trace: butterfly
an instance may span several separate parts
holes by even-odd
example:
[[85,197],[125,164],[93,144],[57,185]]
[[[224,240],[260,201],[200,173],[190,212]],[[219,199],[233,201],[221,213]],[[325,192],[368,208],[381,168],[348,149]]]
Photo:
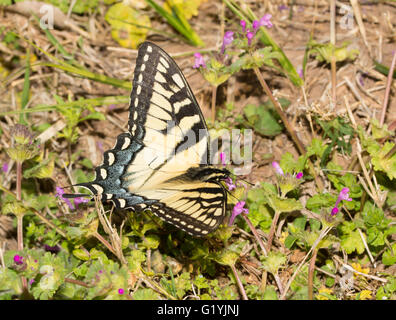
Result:
[[95,168],[96,176],[94,181],[75,185],[87,188],[104,202],[111,201],[119,209],[131,209],[136,212],[148,209],[161,219],[194,236],[204,236],[216,230],[225,218],[227,194],[221,182],[230,176],[228,169],[211,166],[210,136],[203,115],[188,83],[174,60],[158,46],[150,42],[144,42],[139,48],[134,72],[133,87],[130,98],[128,131],[119,135],[113,148],[103,153],[103,163]]

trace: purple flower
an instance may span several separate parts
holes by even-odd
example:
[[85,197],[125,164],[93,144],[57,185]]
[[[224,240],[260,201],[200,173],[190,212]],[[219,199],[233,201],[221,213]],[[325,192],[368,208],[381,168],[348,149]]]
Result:
[[195,64],[194,62],[193,68],[197,68],[201,67],[206,68],[206,65],[202,55],[200,53],[196,53],[194,54],[195,60]]
[[62,187],[56,187],[56,192],[55,196],[60,198],[62,201],[66,202],[66,203],[71,210],[74,210],[75,208],[73,204],[71,203],[70,199],[62,197],[65,192]]
[[116,108],[116,105],[115,104],[111,104],[108,106],[108,110],[110,111]]
[[237,216],[242,213],[247,214],[249,213],[249,210],[246,208],[244,208],[245,204],[245,201],[240,201],[234,206],[231,217],[230,216],[229,224],[227,225],[231,226],[233,223],[236,217]]
[[259,21],[255,20],[254,20],[252,24],[252,27],[254,31],[258,31],[257,30],[260,26],[260,25]]
[[297,172],[296,179],[301,179],[303,177],[303,173],[302,172],[299,172],[298,174]]
[[29,281],[29,285],[32,285],[35,281],[35,279],[30,279]]
[[6,173],[8,172],[9,166],[7,162],[3,164],[2,169],[3,172]]
[[259,24],[261,25],[259,26],[264,26],[268,28],[271,28],[273,25],[271,21],[269,20],[273,17],[272,16],[271,14],[265,14],[260,20]]
[[242,32],[245,33],[246,29],[246,21],[245,20],[241,20],[240,23],[240,24],[242,28]]
[[224,36],[223,38],[223,42],[221,50],[221,52],[223,55],[225,51],[225,47],[232,43],[234,39],[233,37],[234,33],[233,31],[227,31]]
[[345,187],[340,192],[336,201],[335,206],[332,210],[331,213],[332,216],[336,215],[339,211],[338,207],[339,203],[343,200],[348,201],[352,201],[352,199],[353,198],[349,197],[349,188]]
[[120,288],[118,290],[118,294],[123,295],[124,293],[124,289]]
[[227,186],[227,188],[231,191],[235,189],[236,189],[236,185],[235,185],[230,177],[229,177],[224,180],[224,181]]
[[285,5],[281,5],[279,6],[278,7],[279,12],[280,11],[286,10],[289,8]]
[[19,265],[23,264],[23,256],[17,255],[15,255],[13,259],[16,264]]
[[339,211],[338,207],[334,207],[333,209],[332,207],[331,216],[335,216]]
[[60,247],[58,245],[52,246],[50,246],[46,244],[44,246],[44,250],[52,253],[58,253],[60,251]]
[[304,79],[304,75],[302,67],[301,69],[300,67],[297,71],[297,72],[301,79]]
[[248,33],[247,31],[246,36],[248,40],[248,44],[250,47],[253,38],[255,35],[255,33],[250,31],[249,30],[248,28]]
[[78,197],[74,199],[74,203],[76,207],[77,208],[80,203],[85,203],[89,201],[89,199],[81,197]]
[[278,175],[284,176],[284,173],[282,169],[278,163],[279,162],[274,161],[273,160],[272,165]]

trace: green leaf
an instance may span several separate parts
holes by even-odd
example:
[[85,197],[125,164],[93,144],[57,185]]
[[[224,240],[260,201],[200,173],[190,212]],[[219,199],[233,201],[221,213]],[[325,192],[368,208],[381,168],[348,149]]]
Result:
[[262,265],[265,270],[273,274],[276,274],[280,268],[284,266],[287,260],[286,256],[282,253],[280,252],[270,251],[267,257],[261,257]]
[[365,249],[364,244],[362,240],[358,231],[359,230],[356,230],[351,232],[346,235],[341,236],[341,247],[349,254],[350,254],[355,251],[359,254],[363,253]]
[[248,104],[244,109],[244,114],[247,120],[247,124],[253,128],[257,132],[265,136],[276,136],[282,132],[283,128],[278,122],[279,117],[276,113],[275,110],[268,107],[264,105],[257,106],[252,104]]
[[389,266],[394,265],[396,264],[396,243],[392,245],[392,250],[390,249],[385,250],[385,251],[382,256],[382,263]]
[[136,300],[157,300],[159,299],[159,295],[153,290],[149,288],[140,288],[142,289],[138,289],[133,295],[133,299]]

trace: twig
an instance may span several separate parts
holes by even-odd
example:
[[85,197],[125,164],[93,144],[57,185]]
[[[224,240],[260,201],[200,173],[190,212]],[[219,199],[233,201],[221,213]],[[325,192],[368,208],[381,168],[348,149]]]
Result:
[[315,266],[316,259],[318,251],[318,250],[316,247],[314,251],[313,249],[313,253],[310,262],[308,272],[308,300],[313,300],[313,282]]
[[265,248],[264,244],[261,238],[258,234],[257,231],[251,222],[245,214],[242,214],[242,216],[248,225],[257,241],[260,247],[263,252],[264,256],[267,256],[267,252]]
[[246,294],[245,290],[237,272],[237,271],[234,264],[230,265],[232,271],[234,275],[243,300],[248,300],[248,298]]
[[274,236],[276,227],[279,219],[280,213],[281,212],[275,211],[275,213],[271,226],[268,238],[267,246],[267,250],[270,251],[271,249],[272,243]]
[[320,241],[324,238],[331,229],[331,227],[325,227],[327,228],[323,229],[318,237],[315,241],[311,248],[297,268],[287,283],[283,293],[280,298],[280,300],[284,300],[289,289],[291,284],[294,280],[300,270],[305,263],[305,262],[312,251],[315,250]]

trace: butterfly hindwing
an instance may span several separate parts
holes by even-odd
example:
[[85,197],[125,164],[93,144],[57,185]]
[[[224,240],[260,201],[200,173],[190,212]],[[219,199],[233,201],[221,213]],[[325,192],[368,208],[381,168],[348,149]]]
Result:
[[148,209],[164,220],[195,236],[202,236],[215,230],[222,221],[225,213],[226,193],[219,181],[228,174],[223,171],[208,166],[210,157],[209,146],[210,142],[209,135],[203,115],[191,90],[180,69],[169,55],[153,43],[145,42],[139,48],[136,64],[130,103],[129,130],[118,136],[114,147],[104,153],[103,164],[95,169],[96,177],[93,182],[78,184],[101,196],[103,201],[113,201],[117,208],[132,208],[137,211]]

